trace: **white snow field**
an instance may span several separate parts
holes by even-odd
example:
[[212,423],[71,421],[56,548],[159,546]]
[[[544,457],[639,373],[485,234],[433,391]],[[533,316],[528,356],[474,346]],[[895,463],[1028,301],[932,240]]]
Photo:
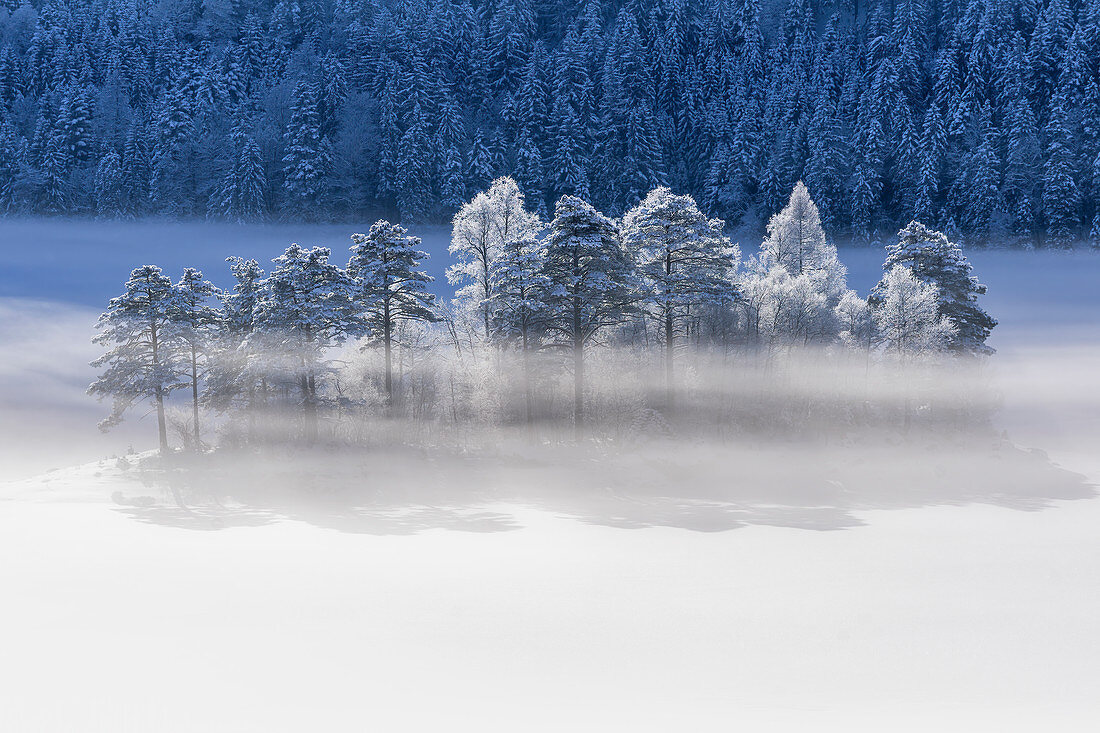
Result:
[[[1100,255],[974,251],[976,272],[991,288],[984,305],[998,320],[991,376],[1005,403],[995,422],[1017,445],[965,466],[965,446],[899,447],[864,486],[838,481],[820,492],[777,485],[722,499],[723,484],[692,486],[692,452],[623,469],[646,476],[646,490],[620,496],[599,487],[619,465],[559,466],[573,493],[528,495],[521,484],[541,468],[499,469],[464,500],[430,490],[414,498],[379,488],[377,504],[256,507],[237,502],[179,510],[143,482],[145,474],[110,456],[155,446],[154,427],[136,415],[106,437],[94,428],[106,408],[83,396],[95,350],[88,342],[98,308],[136,264],[199,265],[217,282],[226,278],[218,263],[227,253],[272,258],[286,242],[281,228],[219,228],[213,225],[132,225],[0,223],[0,725],[2,731],[269,733],[285,731],[661,731],[800,730],[1093,731],[1100,714],[1100,506],[1093,485],[1100,480],[1100,298]],[[424,471],[443,483],[485,478],[408,455],[363,457],[361,480],[387,486],[405,471]],[[854,472],[855,451],[832,455],[785,453],[797,477],[821,483]],[[864,293],[878,277],[881,251],[841,250],[853,285]],[[719,478],[734,476],[755,447],[718,455]],[[87,248],[86,267],[49,254]],[[180,252],[188,232],[207,231],[204,245]],[[327,229],[302,244],[334,244],[343,237]],[[441,256],[446,240],[438,235],[425,246]]]

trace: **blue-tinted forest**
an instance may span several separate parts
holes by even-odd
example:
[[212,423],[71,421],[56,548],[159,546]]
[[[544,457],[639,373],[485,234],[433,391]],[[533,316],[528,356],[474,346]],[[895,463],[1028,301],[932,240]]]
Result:
[[0,5],[0,210],[12,214],[349,220],[384,215],[412,224],[448,220],[460,204],[500,175],[515,176],[531,205],[547,213],[562,194],[578,194],[610,214],[622,213],[659,183],[695,197],[706,211],[733,226],[756,227],[781,208],[796,181],[804,179],[831,233],[886,238],[914,217],[974,243],[986,240],[1053,246],[1100,235],[1100,0],[705,0],[491,0],[485,1],[271,0],[4,0]]

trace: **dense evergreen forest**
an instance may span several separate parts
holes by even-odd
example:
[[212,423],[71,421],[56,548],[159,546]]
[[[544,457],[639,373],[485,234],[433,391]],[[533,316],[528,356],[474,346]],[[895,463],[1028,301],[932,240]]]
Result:
[[560,196],[574,193],[613,215],[622,213],[658,184],[695,197],[706,212],[736,227],[758,227],[781,208],[796,181],[804,179],[829,230],[864,238],[890,236],[914,217],[964,239],[1058,245],[1100,234],[1100,0],[625,0],[44,0],[1,0],[0,22],[0,209],[9,213],[347,220],[385,214],[408,224],[447,220],[469,196],[500,175],[512,175],[537,212],[547,216]]

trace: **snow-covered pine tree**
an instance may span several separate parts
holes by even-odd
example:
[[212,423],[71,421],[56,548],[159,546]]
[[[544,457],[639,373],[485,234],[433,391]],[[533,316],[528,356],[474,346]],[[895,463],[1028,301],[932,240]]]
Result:
[[1074,175],[1074,138],[1069,127],[1067,95],[1060,88],[1051,99],[1050,117],[1044,131],[1046,140],[1046,160],[1042,173],[1042,203],[1048,241],[1054,246],[1062,247],[1069,246],[1074,234],[1074,228],[1078,221],[1078,209],[1080,194]]
[[528,127],[524,127],[520,133],[516,156],[516,180],[527,201],[531,202],[535,213],[540,217],[544,216],[546,207],[544,192],[544,168],[540,150],[534,141],[532,132]]
[[555,122],[554,135],[551,141],[553,152],[551,160],[552,179],[551,188],[554,194],[559,196],[568,195],[587,198],[589,190],[589,180],[586,168],[583,163],[583,149],[581,145],[583,132],[575,111],[566,99],[559,97],[555,102],[553,116]]
[[[949,340],[949,348],[954,352],[973,355],[990,354],[994,350],[985,343],[997,322],[977,304],[977,297],[986,293],[986,287],[971,274],[972,268],[958,245],[953,243],[943,234],[915,221],[900,231],[898,243],[888,246],[883,270],[888,273],[897,265],[908,267],[919,281],[936,286],[938,313],[951,321],[954,331]],[[884,278],[872,291],[870,301],[873,307],[879,307],[887,283]]]
[[966,182],[967,198],[965,210],[968,229],[981,239],[987,235],[995,213],[1001,209],[1001,195],[999,189],[999,162],[997,157],[989,104],[982,104],[972,129],[970,151],[966,158],[960,178]]
[[291,208],[303,217],[312,218],[317,215],[333,165],[333,155],[331,143],[321,132],[321,122],[318,111],[317,91],[313,85],[302,81],[295,88],[291,117],[286,130],[286,153],[283,158],[284,186],[287,192]]
[[494,170],[491,152],[485,140],[483,132],[480,128],[475,131],[473,142],[468,156],[469,166],[468,178],[475,190],[480,190],[493,180]]
[[499,0],[486,8],[491,14],[488,31],[489,46],[487,50],[487,61],[490,83],[494,89],[510,90],[515,88],[530,56],[535,30],[535,17],[527,0]]
[[361,318],[362,328],[371,344],[382,345],[385,357],[384,387],[388,403],[392,405],[394,400],[393,369],[392,356],[396,327],[404,321],[438,321],[434,308],[435,296],[428,291],[428,285],[433,279],[418,268],[428,254],[418,250],[421,238],[409,235],[403,227],[380,219],[373,224],[368,234],[352,234],[351,260],[346,271],[351,279],[355,307]]
[[408,223],[424,223],[430,220],[434,213],[435,203],[433,188],[433,176],[428,121],[420,105],[416,104],[408,117],[409,125],[401,139],[398,147],[397,168],[397,199],[402,221]]
[[543,270],[546,258],[545,245],[532,230],[506,238],[490,266],[488,311],[491,319],[489,325],[492,338],[498,343],[517,343],[521,353],[525,396],[525,422],[530,423],[533,417],[533,406],[531,354],[540,345],[543,331],[543,305],[538,295],[546,291],[546,277]]
[[209,282],[204,280],[201,271],[186,267],[180,279],[176,284],[169,315],[169,326],[174,340],[182,352],[186,381],[191,390],[192,402],[192,429],[193,449],[197,451],[202,448],[199,407],[200,384],[208,367],[214,344],[215,332],[219,319],[217,309],[210,304],[217,294],[217,289]]
[[94,182],[94,192],[96,213],[101,216],[112,217],[118,216],[124,213],[125,207],[126,192],[123,179],[122,158],[118,151],[112,147],[101,159],[97,167]]
[[377,162],[378,198],[387,203],[395,200],[398,192],[398,151],[402,135],[400,127],[397,103],[395,99],[396,68],[390,65],[385,76],[386,82],[382,93],[379,126],[380,149]]
[[673,194],[667,187],[657,187],[623,217],[623,240],[651,291],[646,308],[664,337],[667,400],[670,408],[675,405],[674,360],[677,336],[685,333],[688,319],[697,316],[701,308],[731,306],[737,295],[732,275],[740,256],[739,251],[723,234],[724,221],[705,217],[690,196]]
[[44,212],[51,213],[61,213],[66,211],[70,200],[69,167],[67,156],[64,149],[64,143],[60,135],[54,133],[49,139],[42,157],[41,166],[41,183],[38,195],[39,205]]
[[[1090,231],[1090,239],[1091,245],[1095,248],[1100,248],[1100,203],[1098,203],[1094,214]],[[1100,191],[1100,153],[1098,153],[1093,163],[1092,170],[1093,187],[1095,191]]]
[[211,207],[221,215],[239,221],[250,221],[261,217],[265,209],[264,194],[266,186],[266,179],[261,152],[253,137],[242,133],[232,136],[239,147],[238,152],[215,195]]
[[260,298],[254,313],[255,330],[259,332],[268,359],[283,366],[281,370],[300,392],[303,418],[303,436],[307,442],[315,441],[318,434],[318,414],[322,393],[321,382],[331,369],[327,351],[358,331],[360,324],[356,307],[352,299],[352,282],[344,271],[329,261],[330,249],[322,247],[305,248],[293,243],[283,255],[273,260],[275,267],[264,281]]
[[57,122],[58,131],[62,139],[62,146],[66,155],[72,163],[79,165],[85,163],[91,158],[94,145],[92,129],[93,102],[89,91],[79,86],[74,86],[67,93],[62,102]]
[[0,212],[10,212],[17,208],[17,199],[16,182],[20,174],[24,161],[23,150],[14,127],[7,121],[3,121],[0,125]]
[[101,399],[109,396],[114,400],[111,414],[99,424],[102,431],[121,423],[125,412],[137,403],[148,400],[153,403],[157,416],[159,446],[162,453],[168,452],[168,444],[164,403],[171,391],[181,386],[181,365],[172,327],[172,315],[177,293],[170,279],[157,266],[147,265],[132,270],[123,294],[109,301],[108,308],[100,317],[96,325],[99,332],[93,339],[95,343],[108,346],[108,352],[91,363],[95,367],[104,367],[103,371],[88,389],[88,393]]
[[266,373],[263,362],[262,343],[256,343],[254,332],[265,273],[256,260],[229,256],[228,261],[235,280],[232,290],[219,290],[217,294],[221,304],[213,354],[207,373],[203,402],[222,413],[241,400],[249,424],[248,439],[254,441],[258,407],[266,400]]
[[584,426],[585,348],[602,332],[620,324],[639,311],[639,304],[645,296],[644,286],[629,255],[622,245],[619,228],[614,221],[599,212],[590,204],[576,196],[564,196],[558,202],[547,236],[546,260],[543,272],[546,278],[545,289],[539,296],[545,307],[545,326],[553,343],[570,351],[573,358],[574,376],[574,423],[577,436],[582,435]]

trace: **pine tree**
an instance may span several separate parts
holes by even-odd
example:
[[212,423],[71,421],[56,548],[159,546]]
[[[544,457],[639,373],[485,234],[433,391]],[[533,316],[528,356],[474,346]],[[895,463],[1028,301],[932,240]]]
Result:
[[9,122],[5,121],[0,124],[0,212],[11,212],[17,207],[16,181],[24,164],[23,153],[14,127]]
[[534,35],[534,15],[524,0],[500,0],[493,3],[487,36],[489,40],[488,55],[488,65],[491,83],[494,88],[508,90],[516,87],[519,77],[529,58]]
[[966,219],[969,230],[981,237],[988,234],[993,215],[1001,208],[998,171],[999,163],[997,159],[989,105],[984,103],[975,121],[971,151],[968,155],[962,178],[966,181],[967,194]]
[[648,311],[664,336],[667,401],[670,408],[675,405],[674,362],[677,336],[685,334],[688,320],[704,308],[729,306],[736,300],[736,292],[732,275],[740,253],[723,234],[724,221],[707,219],[690,196],[675,195],[667,187],[653,189],[637,206],[623,216],[623,238],[651,292]]
[[924,119],[921,144],[920,166],[913,209],[917,217],[935,221],[937,208],[940,198],[940,190],[946,134],[940,109],[933,104],[927,111]]
[[120,215],[124,212],[126,192],[124,186],[121,154],[112,147],[101,159],[97,167],[94,182],[95,207],[98,215],[111,217]]
[[232,136],[239,147],[237,155],[211,202],[213,209],[223,216],[240,221],[248,221],[260,218],[264,214],[266,181],[261,152],[253,137],[242,134]]
[[150,202],[152,171],[152,163],[143,128],[135,125],[128,131],[123,151],[122,175],[125,186],[124,213],[130,216],[136,216],[145,213]]
[[317,212],[317,207],[321,205],[333,164],[333,155],[330,141],[322,135],[316,90],[309,84],[300,81],[295,90],[290,122],[287,127],[286,135],[287,151],[283,158],[284,185],[290,200],[291,207],[302,216],[312,218]]
[[582,199],[565,195],[557,203],[547,237],[546,260],[543,272],[547,285],[540,297],[545,306],[546,329],[553,342],[572,352],[574,372],[574,424],[578,438],[584,432],[584,350],[598,334],[623,322],[638,311],[638,304],[644,298],[643,287],[629,255],[622,246],[619,228],[615,223]]
[[1073,236],[1073,229],[1078,220],[1079,190],[1074,179],[1074,140],[1069,128],[1066,95],[1057,92],[1051,102],[1050,119],[1044,130],[1046,141],[1046,161],[1042,173],[1042,201],[1048,240],[1055,246],[1068,246]]
[[[914,221],[899,232],[899,243],[888,246],[883,270],[888,273],[897,265],[909,268],[918,281],[936,286],[939,314],[949,319],[955,330],[949,341],[949,348],[956,353],[975,355],[990,354],[994,350],[985,343],[991,331],[998,323],[977,304],[977,297],[985,294],[987,289],[971,273],[972,267],[963,254],[959,246],[949,241],[945,235]],[[870,302],[876,308],[881,301],[886,284],[884,279],[872,292]]]
[[478,129],[475,134],[472,146],[468,157],[469,163],[469,181],[476,190],[480,190],[487,186],[493,180],[494,170],[492,155],[485,141],[482,130]]
[[221,304],[210,363],[207,371],[203,402],[223,413],[243,398],[243,407],[247,414],[249,428],[248,439],[255,440],[257,412],[267,394],[262,344],[256,342],[256,317],[259,309],[265,273],[256,260],[229,256],[228,261],[235,280],[232,290],[218,290],[217,295]]
[[395,99],[394,80],[397,71],[391,66],[387,70],[387,82],[384,88],[381,103],[381,114],[379,124],[381,149],[378,159],[378,196],[384,201],[395,201],[399,189],[398,174],[398,151],[402,135],[399,123],[399,117]]
[[521,131],[516,157],[516,174],[515,178],[526,199],[532,202],[535,213],[541,217],[545,213],[544,166],[540,150],[534,141],[531,131],[526,127]]
[[193,268],[186,268],[175,286],[169,313],[169,328],[182,353],[181,360],[184,366],[185,379],[192,392],[192,430],[193,448],[198,451],[202,448],[199,413],[199,385],[209,362],[213,344],[213,332],[218,321],[217,310],[209,304],[217,294],[217,289],[209,282],[204,280],[201,272]]
[[59,132],[62,138],[62,145],[67,156],[76,164],[83,164],[91,158],[93,145],[92,136],[92,103],[91,96],[85,89],[73,88],[62,102],[58,122]]
[[369,343],[382,345],[385,357],[384,387],[388,404],[394,404],[392,351],[398,324],[410,321],[435,322],[438,318],[434,311],[434,295],[426,290],[432,278],[418,268],[428,254],[418,250],[421,238],[409,235],[403,227],[381,220],[373,224],[368,234],[352,234],[352,254],[347,273],[352,280],[355,306],[360,314]]
[[156,410],[160,451],[168,452],[168,445],[164,403],[171,391],[181,386],[181,369],[171,324],[176,292],[171,280],[157,267],[147,264],[132,271],[123,294],[110,300],[107,311],[99,317],[96,327],[99,332],[94,339],[95,343],[110,347],[105,354],[91,363],[95,367],[105,367],[103,371],[88,389],[88,393],[99,398],[112,397],[114,402],[111,414],[99,424],[102,430],[107,430],[121,422],[125,411],[141,401],[152,401]]
[[[1100,206],[1097,206],[1094,214],[1090,231],[1090,240],[1093,247],[1100,247]],[[1092,165],[1092,173],[1094,190],[1100,191],[1100,152],[1098,154]]]
[[260,298],[254,313],[255,327],[267,353],[300,393],[303,419],[303,436],[308,444],[317,440],[323,379],[331,370],[327,351],[356,333],[360,324],[352,297],[352,282],[344,271],[329,261],[330,249],[321,247],[306,249],[293,243],[283,255],[273,260],[275,267],[264,281]]
[[409,223],[424,223],[430,220],[434,212],[435,206],[428,127],[427,121],[418,103],[411,113],[409,119],[410,123],[399,144],[397,162],[397,198],[402,221]]
[[48,213],[60,213],[65,212],[70,202],[69,168],[68,160],[64,148],[64,142],[59,134],[55,134],[50,137],[42,158],[41,173],[42,181],[39,193],[39,204],[42,210]]
[[489,274],[489,295],[488,311],[491,315],[490,332],[493,340],[499,344],[518,343],[522,358],[525,402],[525,420],[529,425],[533,418],[533,400],[531,354],[540,345],[544,328],[544,306],[538,296],[546,290],[548,284],[544,272],[546,255],[544,243],[531,232],[523,232],[504,241],[498,255],[492,262]]

